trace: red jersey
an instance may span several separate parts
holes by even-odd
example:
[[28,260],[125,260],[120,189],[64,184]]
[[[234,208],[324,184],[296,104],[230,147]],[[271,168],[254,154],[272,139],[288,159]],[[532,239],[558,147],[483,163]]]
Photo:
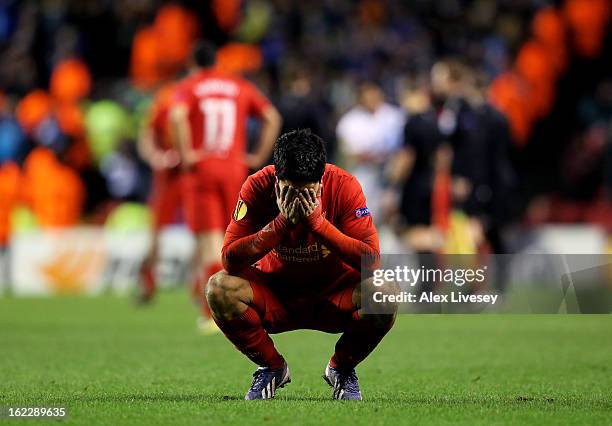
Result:
[[[320,286],[350,271],[354,272],[358,266],[348,264],[337,250],[342,250],[342,243],[335,247],[327,246],[335,243],[324,243],[325,236],[315,234],[300,222],[295,228],[290,228],[275,247],[256,263],[257,268],[273,275],[290,286]],[[344,170],[332,164],[327,164],[322,179],[321,207],[323,217],[340,232],[349,240],[367,244],[367,248],[379,256],[379,244],[372,218],[366,206],[366,200],[360,185],[356,178]],[[276,180],[274,166],[268,166],[249,177],[242,187],[237,205],[231,222],[226,231],[223,251],[225,256],[229,246],[243,237],[256,233],[264,228],[279,215],[274,189]]]
[[261,117],[270,103],[251,82],[234,75],[226,73],[214,68],[208,68],[188,77],[182,82],[176,96],[177,102],[185,104],[188,108],[188,118],[192,136],[191,145],[192,149],[214,157],[243,161],[246,150],[247,128],[247,121],[250,116]]
[[175,145],[172,140],[169,122],[169,112],[172,104],[174,93],[176,89],[176,83],[168,83],[160,88],[156,94],[151,106],[150,113],[149,125],[153,135],[153,140],[156,148],[164,150],[174,149]]

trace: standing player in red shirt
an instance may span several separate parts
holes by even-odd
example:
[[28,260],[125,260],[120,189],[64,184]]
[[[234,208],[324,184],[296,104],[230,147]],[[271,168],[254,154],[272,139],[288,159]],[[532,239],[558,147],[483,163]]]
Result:
[[226,232],[222,254],[224,269],[211,277],[207,289],[207,296],[215,320],[228,339],[244,354],[259,366],[245,400],[273,398],[276,389],[290,382],[290,373],[284,358],[277,352],[269,334],[299,329],[314,329],[330,333],[343,333],[325,370],[325,379],[334,389],[333,398],[359,400],[361,396],[355,370],[356,365],[366,358],[391,328],[395,318],[396,306],[386,306],[382,313],[363,315],[362,302],[374,291],[389,292],[387,288],[374,286],[371,279],[362,280],[361,267],[369,271],[377,267],[380,258],[378,238],[360,184],[350,173],[325,162],[324,142],[309,130],[298,130],[281,135],[274,147],[274,165],[266,167],[248,178],[242,187],[232,221]]
[[162,227],[173,223],[178,217],[177,211],[181,201],[181,185],[179,163],[179,153],[171,135],[169,121],[169,111],[175,88],[175,83],[171,82],[161,87],[154,98],[148,117],[141,132],[138,146],[141,157],[148,163],[153,172],[152,194],[150,200],[150,205],[153,217],[152,244],[148,255],[141,269],[141,292],[139,296],[141,302],[148,302],[153,298],[156,288],[156,282],[153,268],[157,261],[159,244],[159,235]]
[[[204,332],[216,330],[216,324],[212,321],[203,293],[203,285],[212,274],[222,269],[220,256],[224,232],[230,220],[240,187],[248,175],[248,169],[259,169],[269,158],[273,144],[279,133],[281,122],[280,114],[253,84],[244,79],[213,67],[215,59],[215,49],[209,44],[200,41],[194,48],[192,74],[180,83],[172,110],[172,117],[179,144],[183,168],[183,203],[186,220],[196,238],[195,278],[194,291],[202,302],[203,314],[209,318],[200,325]],[[247,123],[250,116],[261,120],[259,143],[254,153],[247,154],[246,144]]]

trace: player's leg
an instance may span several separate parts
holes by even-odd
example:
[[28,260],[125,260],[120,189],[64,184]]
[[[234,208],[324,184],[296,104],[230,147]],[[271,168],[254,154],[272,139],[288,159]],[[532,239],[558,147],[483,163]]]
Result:
[[[207,298],[213,314],[213,318],[226,336],[235,346],[242,353],[259,366],[254,375],[254,379],[245,399],[266,399],[274,397],[276,389],[290,382],[290,372],[284,359],[277,351],[272,340],[264,327],[264,320],[268,325],[275,322],[279,324],[288,321],[288,313],[268,288],[255,276],[248,278],[247,273],[242,277],[232,276],[221,270],[210,278],[206,291]],[[250,272],[254,275],[255,271],[251,268]]]
[[202,256],[201,262],[203,274],[199,290],[202,295],[209,278],[215,273],[223,269],[221,261],[221,256],[224,234],[232,216],[242,184],[246,178],[246,174],[242,165],[236,165],[229,162],[225,165],[224,163],[211,165],[207,170],[210,179],[214,186],[211,190],[206,203],[210,211],[205,226],[206,230],[202,235],[200,244]]
[[224,271],[219,271],[211,277],[207,286],[206,294],[214,319],[227,337],[239,350],[260,367],[269,367],[274,369],[282,367],[285,361],[275,348],[271,339],[263,326],[266,310],[273,306],[275,310],[281,310],[280,302],[262,286],[257,284],[254,278],[248,279],[244,277],[233,276]]
[[220,254],[222,249],[223,239],[223,232],[217,228],[217,230],[205,231],[196,234],[196,247],[194,263],[194,279],[192,285],[192,295],[194,299],[200,307],[201,311],[201,317],[198,325],[201,331],[207,334],[218,330],[214,322],[211,318],[211,312],[205,296],[205,290],[207,282],[212,275],[222,269]]
[[4,295],[9,293],[10,289],[10,256],[10,248],[6,239],[3,239],[0,233],[0,296]]
[[394,324],[397,310],[397,305],[393,303],[378,304],[374,306],[368,306],[369,310],[362,307],[362,300],[372,300],[371,295],[375,292],[381,292],[385,294],[393,294],[398,290],[390,284],[380,287],[374,286],[372,278],[363,281],[351,290],[351,301],[354,308],[352,319],[348,324],[346,329],[336,345],[335,352],[330,361],[332,367],[343,370],[354,368],[369,355],[380,342]]
[[151,233],[151,244],[148,252],[142,263],[140,270],[140,293],[139,291],[137,302],[141,304],[146,304],[152,301],[155,295],[157,286],[155,272],[155,268],[156,260],[158,256],[159,229],[154,223]]
[[199,325],[201,331],[207,334],[213,331],[218,331],[216,324],[211,318],[210,311],[204,293],[208,279],[215,273],[222,270],[221,255],[224,233],[228,225],[236,204],[239,191],[246,176],[246,172],[241,164],[235,164],[231,162],[225,162],[219,163],[211,162],[206,168],[206,176],[199,178],[207,181],[200,197],[201,202],[198,208],[203,217],[198,220],[198,227],[200,231],[198,235],[198,254],[200,258],[196,261],[197,273],[193,289],[195,298],[201,302],[203,319]]
[[193,297],[200,308],[202,316],[198,321],[199,329],[208,334],[217,329],[210,317],[210,312],[204,294],[204,287],[209,277],[215,272],[221,269],[220,255],[223,241],[222,217],[223,213],[216,190],[215,179],[210,173],[206,173],[204,167],[185,174],[183,178],[184,191],[183,204],[186,221],[195,238],[195,248],[192,263],[193,279],[191,287]]
[[155,266],[157,263],[159,251],[159,238],[161,229],[174,220],[179,195],[170,175],[170,171],[155,171],[152,186],[152,195],[149,203],[153,219],[151,235],[151,244],[148,252],[141,266],[140,273],[140,292],[137,299],[141,303],[148,303],[153,299],[157,286],[155,272]]
[[336,345],[335,351],[326,368],[324,378],[334,389],[334,398],[360,400],[361,396],[359,385],[355,371],[355,367],[368,356],[378,345],[394,324],[398,306],[394,303],[377,304],[373,306],[362,306],[362,300],[371,300],[373,292],[381,292],[385,294],[396,294],[397,287],[391,284],[380,287],[374,286],[372,279],[366,279],[353,288],[350,287],[335,294],[330,299],[340,312],[352,311],[349,321],[343,323],[343,333]]

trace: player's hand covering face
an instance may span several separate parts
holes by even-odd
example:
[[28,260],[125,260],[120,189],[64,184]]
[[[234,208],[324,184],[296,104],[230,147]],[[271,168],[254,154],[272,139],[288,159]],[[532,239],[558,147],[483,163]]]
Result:
[[297,224],[300,219],[299,210],[299,199],[296,197],[297,193],[296,189],[290,185],[283,185],[282,189],[277,181],[275,185],[275,192],[277,205],[281,214],[293,224]]
[[312,188],[303,188],[298,191],[299,209],[301,216],[305,218],[310,216],[317,211],[321,204],[320,199],[316,191]]

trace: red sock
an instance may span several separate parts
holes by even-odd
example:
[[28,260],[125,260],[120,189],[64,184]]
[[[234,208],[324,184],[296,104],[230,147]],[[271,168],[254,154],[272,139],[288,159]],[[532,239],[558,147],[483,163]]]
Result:
[[141,283],[143,294],[148,295],[146,296],[151,296],[155,293],[156,289],[156,283],[154,270],[153,266],[150,262],[146,262],[142,267],[140,274],[141,278]]
[[246,311],[239,316],[232,319],[224,321],[214,318],[216,323],[226,336],[236,347],[241,352],[257,365],[274,369],[282,368],[285,362],[283,358],[277,351],[272,340],[262,326],[261,320],[257,312],[249,306]]
[[330,364],[332,368],[343,370],[348,370],[354,368],[370,354],[380,342],[393,325],[394,321],[392,321],[386,326],[377,326],[366,318],[361,318],[357,310],[353,316],[354,319],[346,332],[341,336],[336,345],[334,354],[330,360]]

